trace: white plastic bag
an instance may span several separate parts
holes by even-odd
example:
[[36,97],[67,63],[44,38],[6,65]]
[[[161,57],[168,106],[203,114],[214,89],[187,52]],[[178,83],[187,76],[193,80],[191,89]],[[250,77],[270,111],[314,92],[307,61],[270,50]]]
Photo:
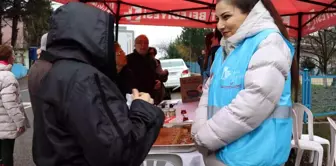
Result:
[[129,108],[130,108],[133,100],[133,98],[131,94],[126,94],[127,103],[126,103]]

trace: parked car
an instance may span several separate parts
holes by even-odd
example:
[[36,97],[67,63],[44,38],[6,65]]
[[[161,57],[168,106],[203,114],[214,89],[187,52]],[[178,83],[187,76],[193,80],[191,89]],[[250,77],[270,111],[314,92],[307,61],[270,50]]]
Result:
[[167,69],[169,72],[168,80],[164,84],[166,88],[176,88],[180,87],[180,78],[192,76],[189,69],[185,63],[183,59],[163,59],[165,60],[160,60],[162,68],[165,69]]

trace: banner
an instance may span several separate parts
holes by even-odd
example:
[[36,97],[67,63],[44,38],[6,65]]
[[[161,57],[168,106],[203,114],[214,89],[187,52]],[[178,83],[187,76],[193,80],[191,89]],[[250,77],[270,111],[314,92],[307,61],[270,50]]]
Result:
[[[215,10],[209,9],[204,5],[199,4],[183,0],[176,0],[172,1],[168,0],[125,0],[120,4],[119,15],[121,18],[119,23],[122,24],[145,25],[170,26],[190,27],[199,28],[215,28],[216,26]],[[302,25],[315,16],[318,11],[324,10],[325,7],[295,0],[272,0],[273,4],[281,15],[291,15],[282,17],[284,24],[289,26],[298,28],[298,13],[315,13],[313,14],[306,14],[302,15]],[[316,17],[309,23],[302,27],[302,37],[310,33],[332,26],[336,24],[336,13],[325,13]],[[116,1],[112,1],[105,4],[100,2],[91,2],[89,4],[107,12],[111,13],[110,8],[115,14],[118,10]],[[298,31],[291,28],[287,28],[288,32],[291,37],[297,37]],[[55,0],[55,2],[63,3],[64,4],[75,0]],[[327,4],[334,2],[333,0],[315,0]],[[212,3],[214,0],[203,0],[202,2]],[[336,11],[335,9],[329,9],[328,11]],[[140,15],[140,14],[148,13],[145,15]]]

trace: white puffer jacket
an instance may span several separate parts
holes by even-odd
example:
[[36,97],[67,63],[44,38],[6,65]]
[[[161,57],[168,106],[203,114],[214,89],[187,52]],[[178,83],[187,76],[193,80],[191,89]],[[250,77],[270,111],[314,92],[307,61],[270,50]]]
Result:
[[[281,35],[277,33],[273,33],[260,43],[258,49],[251,58],[245,77],[245,89],[239,92],[235,99],[227,106],[218,111],[209,121],[207,116],[208,96],[208,90],[211,80],[208,80],[203,89],[203,94],[196,112],[196,118],[195,123],[192,128],[192,134],[198,144],[207,148],[215,151],[236,140],[242,136],[258,127],[273,111],[277,104],[282,93],[287,74],[290,70],[291,62],[291,54],[288,46]],[[236,44],[248,37],[250,37],[265,29],[278,29],[273,19],[270,14],[260,1],[259,1],[250,13],[234,35],[226,40],[222,39],[221,44],[228,55],[236,46]]]
[[21,127],[27,127],[28,123],[28,119],[26,117],[21,99],[20,98],[20,91],[19,84],[14,75],[11,71],[12,65],[8,65],[0,64],[0,139],[16,139],[19,135],[17,130]]

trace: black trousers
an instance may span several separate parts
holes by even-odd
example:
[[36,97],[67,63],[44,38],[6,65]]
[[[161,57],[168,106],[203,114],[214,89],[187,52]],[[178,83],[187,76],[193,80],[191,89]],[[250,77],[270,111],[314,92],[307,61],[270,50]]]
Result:
[[2,139],[4,140],[0,140],[0,164],[3,164],[5,166],[13,166],[13,155],[14,149],[15,139]]

